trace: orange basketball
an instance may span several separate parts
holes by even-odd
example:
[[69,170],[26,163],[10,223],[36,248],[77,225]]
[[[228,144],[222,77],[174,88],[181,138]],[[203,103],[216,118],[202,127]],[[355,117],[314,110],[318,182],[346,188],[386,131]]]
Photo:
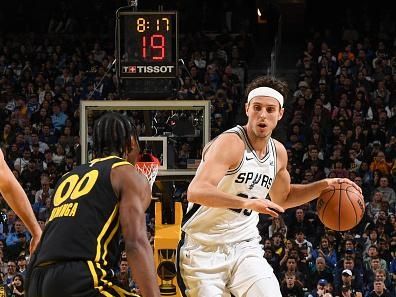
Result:
[[363,197],[354,187],[346,183],[339,183],[322,192],[320,196],[317,200],[317,211],[319,218],[324,225],[332,230],[343,231],[351,229],[357,225],[363,217],[365,209],[365,205]]

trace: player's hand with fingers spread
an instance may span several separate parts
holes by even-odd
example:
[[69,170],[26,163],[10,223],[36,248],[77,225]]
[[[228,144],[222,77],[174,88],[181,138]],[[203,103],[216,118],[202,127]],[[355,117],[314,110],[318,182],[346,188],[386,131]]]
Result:
[[325,180],[327,180],[328,186],[336,185],[337,184],[346,183],[352,186],[362,195],[362,189],[355,183],[349,179],[347,178],[329,178]]
[[246,208],[250,209],[257,212],[267,214],[273,217],[277,217],[279,216],[279,212],[283,214],[284,210],[282,207],[267,199],[254,198],[252,199],[248,199],[247,201],[248,205]]

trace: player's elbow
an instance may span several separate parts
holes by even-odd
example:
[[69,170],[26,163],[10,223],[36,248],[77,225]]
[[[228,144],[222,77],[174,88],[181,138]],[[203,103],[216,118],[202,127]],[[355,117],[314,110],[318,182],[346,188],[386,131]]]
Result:
[[199,198],[202,197],[201,189],[199,185],[197,184],[192,184],[188,187],[187,194],[187,200],[192,203],[197,203],[199,202]]
[[146,250],[150,248],[148,240],[146,235],[145,234],[146,237],[140,236],[142,237],[136,237],[136,238],[132,240],[132,239],[125,240],[125,250],[127,254],[128,255],[132,256],[137,256],[145,254]]

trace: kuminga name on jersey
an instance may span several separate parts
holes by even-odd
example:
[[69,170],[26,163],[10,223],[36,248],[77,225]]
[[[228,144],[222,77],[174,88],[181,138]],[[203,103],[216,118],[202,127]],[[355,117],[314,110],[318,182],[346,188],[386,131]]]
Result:
[[[259,221],[258,213],[247,209],[233,209],[215,208],[189,203],[188,210],[183,221],[182,230],[192,239],[207,245],[216,244],[224,244],[231,243],[258,238],[259,234],[257,227],[258,219]],[[275,144],[274,140],[270,137],[267,147],[267,154],[260,160],[249,141],[245,130],[242,126],[237,126],[223,133],[236,133],[245,142],[245,149],[243,157],[237,168],[229,170],[220,182],[217,188],[222,191],[248,199],[255,198],[266,199],[275,177],[277,170],[276,166],[277,160]],[[211,144],[209,144],[207,150]]]

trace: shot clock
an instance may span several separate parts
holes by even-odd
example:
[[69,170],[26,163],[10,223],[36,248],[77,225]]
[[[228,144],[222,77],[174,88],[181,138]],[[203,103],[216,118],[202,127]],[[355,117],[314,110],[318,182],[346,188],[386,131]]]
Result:
[[177,12],[151,12],[125,11],[117,13],[117,17],[118,35],[117,39],[118,43],[118,73],[121,78],[172,78],[176,76],[177,64],[178,59]]

